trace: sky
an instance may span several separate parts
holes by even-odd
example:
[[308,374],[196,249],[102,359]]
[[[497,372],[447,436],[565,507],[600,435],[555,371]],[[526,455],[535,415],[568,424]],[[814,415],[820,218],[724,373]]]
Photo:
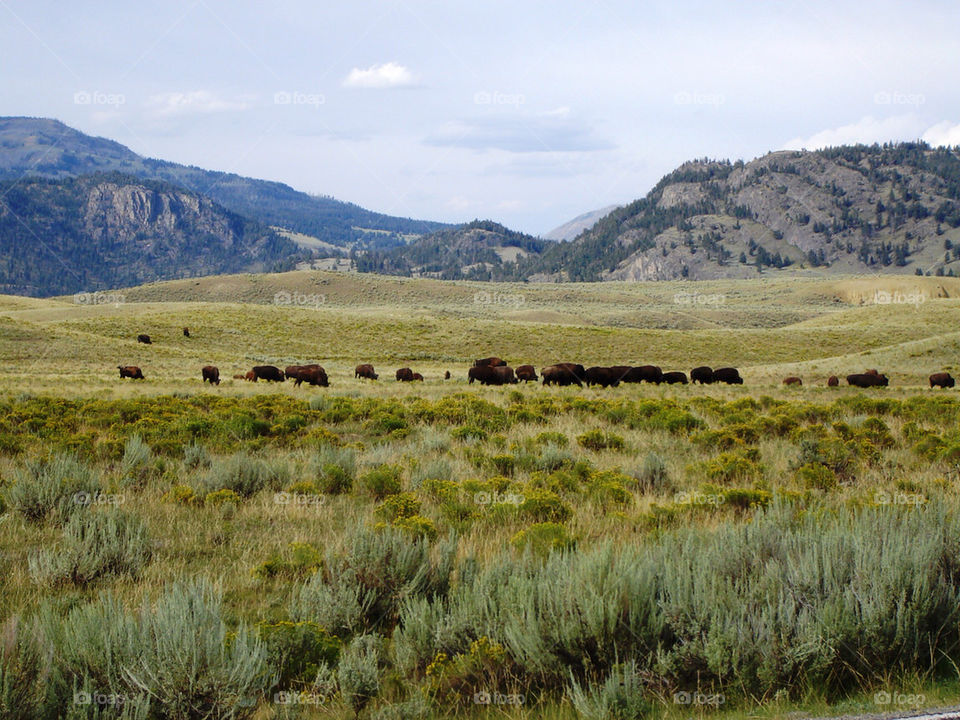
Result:
[[771,151],[851,143],[924,139],[934,144],[960,145],[959,41],[960,5],[956,0],[756,2],[537,0],[436,0],[218,2],[214,0],[64,3],[51,0],[0,0],[0,114],[56,118],[83,132],[116,140],[142,155],[287,183],[298,190],[335,197],[379,212],[449,222],[489,219],[538,235],[586,211],[643,197],[661,177],[686,160],[705,157],[749,160]]

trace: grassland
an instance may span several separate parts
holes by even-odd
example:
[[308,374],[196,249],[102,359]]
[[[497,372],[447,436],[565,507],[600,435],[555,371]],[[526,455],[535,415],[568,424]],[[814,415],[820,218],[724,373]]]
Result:
[[[584,286],[495,286],[299,272],[176,281],[79,299],[0,298],[0,647],[0,709],[5,717],[513,717],[518,718],[771,717],[799,709],[825,712],[898,709],[955,701],[960,657],[960,396],[924,387],[929,372],[957,369],[960,283],[937,277]],[[685,371],[700,363],[738,365],[746,381],[743,387],[481,388],[465,383],[470,360],[495,353],[515,362],[652,363]],[[333,385],[322,389],[231,380],[255,363],[322,362]],[[888,372],[893,385],[868,392],[823,386],[823,379],[868,367]],[[422,385],[354,380],[351,369],[360,361],[376,363],[383,379],[408,363],[427,377]],[[124,706],[73,703],[77,693],[125,698]],[[199,367],[217,364],[225,379],[218,388],[200,383]],[[924,298],[923,302],[876,304],[877,291]],[[146,381],[119,381],[115,367],[141,365]],[[786,374],[803,375],[803,388],[783,388]]]

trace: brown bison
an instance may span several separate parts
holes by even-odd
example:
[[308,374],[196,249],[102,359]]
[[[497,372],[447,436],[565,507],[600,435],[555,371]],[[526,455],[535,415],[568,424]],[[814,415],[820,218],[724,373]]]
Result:
[[468,382],[472,384],[476,380],[482,385],[492,385],[515,384],[518,382],[513,369],[507,366],[477,366],[471,367],[468,371]]
[[374,366],[371,364],[361,364],[355,367],[355,378],[364,378],[372,380],[378,380],[378,375],[374,370]]
[[827,386],[831,387],[835,387],[839,386],[839,380],[837,376],[833,375],[828,378],[827,382]]
[[930,387],[951,388],[955,387],[955,381],[949,373],[945,372],[930,374],[929,379]]
[[219,385],[220,382],[219,371],[216,366],[208,365],[201,369],[203,382],[209,382],[213,385]]
[[624,372],[620,381],[627,383],[635,383],[646,382],[660,384],[663,379],[663,375],[661,367],[650,365],[631,367]]
[[722,382],[728,384],[743,384],[743,380],[736,368],[728,367],[724,368],[720,368],[713,371],[713,378],[715,382]]
[[571,363],[560,363],[546,367],[541,368],[542,385],[548,386],[552,384],[563,386],[575,384],[582,387],[585,370],[583,365]]
[[252,381],[256,382],[260,379],[272,382],[284,382],[285,378],[284,374],[278,367],[270,365],[256,366],[252,369],[253,376]]
[[669,384],[687,384],[688,380],[685,373],[678,371],[669,372],[663,373],[662,381]]
[[257,380],[256,373],[252,370],[244,374],[244,379],[251,382],[256,382]]
[[518,381],[528,382],[532,381],[536,383],[539,379],[536,373],[534,366],[530,365],[522,365],[517,367],[515,371]]
[[474,361],[474,367],[480,367],[487,366],[491,367],[506,366],[507,362],[498,357],[487,357],[489,358],[478,359]]
[[183,336],[189,338],[190,336],[190,332],[188,327],[183,327]]
[[599,385],[604,388],[612,386],[614,387],[618,386],[620,382],[621,374],[617,369],[610,367],[595,366],[585,369],[583,377],[584,381],[588,386]]
[[885,375],[870,373],[863,373],[861,374],[852,374],[845,377],[849,385],[864,388],[888,385],[888,379]]
[[152,344],[150,336],[146,334],[138,334],[137,339],[138,343],[148,344]]
[[117,366],[119,371],[120,378],[143,379],[145,378],[141,370],[138,366]]
[[424,380],[423,375],[417,372],[414,372],[412,377],[412,381],[418,381],[423,382]]
[[802,381],[801,377],[791,376],[786,378],[782,381],[784,385],[791,386],[793,385],[802,386]]
[[451,374],[449,370],[445,371],[444,379],[447,380],[448,380],[451,378]]
[[409,367],[405,367],[397,370],[395,374],[397,381],[406,382],[413,381],[413,377],[414,373]]
[[867,369],[869,370],[865,370],[863,374],[871,375],[876,376],[880,376],[880,373],[876,370],[878,369]]
[[711,367],[707,366],[700,366],[691,370],[690,374],[691,382],[694,384],[698,383],[703,384],[712,384],[714,381],[714,373]]
[[293,379],[295,387],[299,387],[302,382],[306,382],[310,385],[326,387],[330,385],[325,371],[319,364],[307,364],[309,365],[291,366],[285,367],[284,376],[288,379]]

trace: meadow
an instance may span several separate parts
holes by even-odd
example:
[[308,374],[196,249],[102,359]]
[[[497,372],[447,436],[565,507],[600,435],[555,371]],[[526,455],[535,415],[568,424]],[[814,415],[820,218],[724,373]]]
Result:
[[[300,272],[281,275],[191,279],[63,300],[0,299],[0,712],[4,717],[249,718],[292,717],[437,718],[444,717],[595,718],[776,716],[799,709],[821,712],[878,711],[956,701],[960,652],[960,396],[924,387],[929,372],[956,371],[960,285],[939,277],[573,286],[480,285]],[[649,363],[686,371],[696,364],[737,365],[745,378],[744,386],[482,387],[465,383],[470,360],[490,354],[521,362]],[[322,363],[332,378],[330,389],[231,380],[256,364]],[[870,367],[891,375],[889,389],[826,388],[824,379]],[[424,384],[395,383],[392,370],[406,364],[425,374]],[[377,383],[352,378],[357,362],[373,362],[382,376]],[[210,362],[221,367],[221,386],[202,385],[198,368]],[[119,380],[119,364],[142,366],[146,381]],[[782,387],[787,374],[802,375],[804,387]]]

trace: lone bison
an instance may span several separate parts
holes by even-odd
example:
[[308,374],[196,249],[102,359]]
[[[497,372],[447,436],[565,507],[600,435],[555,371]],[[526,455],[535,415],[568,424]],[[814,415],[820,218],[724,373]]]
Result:
[[651,365],[645,365],[641,366],[631,367],[622,375],[621,381],[627,383],[635,383],[646,382],[658,384],[663,381],[663,374],[660,367]]
[[839,380],[837,376],[833,375],[828,378],[827,382],[827,386],[832,387],[837,387],[839,384]]
[[955,387],[955,380],[949,373],[943,372],[930,374],[929,379],[930,387],[951,388]]
[[585,371],[583,365],[571,363],[559,363],[541,369],[542,384],[548,386],[552,384],[563,386],[574,384],[582,387]]
[[201,371],[202,373],[202,380],[205,382],[209,382],[213,385],[219,385],[220,382],[219,371],[216,366],[209,365],[203,367]]
[[183,336],[189,338],[190,336],[190,332],[188,327],[183,327]]
[[535,382],[539,380],[533,365],[522,365],[517,367],[515,371],[518,381],[529,382]]
[[355,378],[364,378],[372,380],[378,380],[378,375],[374,370],[374,366],[371,364],[361,364],[355,367]]
[[447,380],[448,380],[451,378],[451,374],[449,370],[445,371],[444,379]]
[[691,370],[690,374],[691,382],[694,384],[698,383],[703,384],[711,384],[715,381],[714,372],[709,366],[700,366]]
[[146,334],[138,334],[137,339],[138,343],[148,344],[152,344],[150,336]]
[[713,375],[714,381],[729,384],[743,384],[743,380],[736,368],[728,367],[713,370]]
[[260,379],[273,382],[284,382],[285,378],[284,374],[278,367],[270,365],[265,365],[263,366],[255,366],[252,370],[253,376],[252,381],[256,382]]
[[506,366],[507,362],[498,357],[487,357],[489,358],[478,359],[474,361],[474,367],[482,367],[487,366],[491,367]]
[[685,373],[678,371],[669,372],[663,373],[662,381],[669,384],[687,384],[688,380]]
[[888,385],[888,378],[884,375],[871,373],[866,373],[848,375],[846,379],[849,385],[864,388]]
[[793,385],[802,386],[802,378],[794,376],[791,376],[784,379],[783,382],[784,385],[791,386]]
[[596,366],[585,369],[583,379],[588,386],[599,385],[604,388],[612,386],[615,387],[620,384],[621,374],[615,368],[609,367]]
[[409,367],[405,367],[397,370],[395,375],[397,381],[405,382],[409,382],[413,381],[413,377],[414,373]]
[[145,378],[141,370],[138,366],[118,366],[119,374],[120,378],[143,379]]

